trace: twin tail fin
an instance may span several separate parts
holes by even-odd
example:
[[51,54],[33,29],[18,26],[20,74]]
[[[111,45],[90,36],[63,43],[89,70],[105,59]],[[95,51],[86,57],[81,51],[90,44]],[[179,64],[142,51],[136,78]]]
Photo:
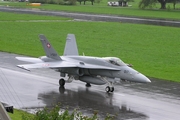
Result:
[[40,34],[39,37],[45,52],[47,57],[57,60],[62,60],[58,54],[51,45],[50,43],[44,35]]

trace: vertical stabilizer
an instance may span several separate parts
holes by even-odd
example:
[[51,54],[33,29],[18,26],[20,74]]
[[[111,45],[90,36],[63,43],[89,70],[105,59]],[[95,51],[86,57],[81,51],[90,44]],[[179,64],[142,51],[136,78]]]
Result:
[[77,46],[76,41],[75,35],[73,34],[68,34],[66,39],[66,43],[64,51],[64,56],[74,55],[77,56],[79,55]]
[[39,37],[45,52],[47,57],[57,60],[61,60],[60,56],[58,54],[51,45],[49,41],[48,41],[44,35],[40,34]]

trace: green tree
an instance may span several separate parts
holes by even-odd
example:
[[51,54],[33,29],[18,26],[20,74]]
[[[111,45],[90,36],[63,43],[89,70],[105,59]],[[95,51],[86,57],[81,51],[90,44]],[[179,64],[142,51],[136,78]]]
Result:
[[166,6],[167,0],[159,0],[157,1],[161,4],[161,8],[159,9],[166,9]]
[[94,4],[94,0],[77,0],[80,4],[81,6],[81,2],[84,2],[84,6],[86,2],[86,1],[90,1],[92,5]]
[[173,3],[173,7],[175,10],[175,7],[176,3],[180,2],[180,0],[170,0],[170,3]]
[[145,0],[141,0],[139,4],[139,8],[146,9],[144,8],[150,7],[150,8],[154,6],[152,5],[155,5],[158,1],[161,5],[160,9],[166,9],[166,3],[173,3],[174,7],[175,10],[175,6],[177,2],[178,1],[180,1],[180,0]]
[[139,8],[144,9],[148,7],[152,8],[155,4],[157,1],[158,0],[141,0],[139,3]]

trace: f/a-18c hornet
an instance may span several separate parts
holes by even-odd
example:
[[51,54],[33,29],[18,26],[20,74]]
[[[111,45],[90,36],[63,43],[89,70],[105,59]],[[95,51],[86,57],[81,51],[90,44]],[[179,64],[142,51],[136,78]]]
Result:
[[[46,54],[46,56],[42,56],[38,58],[26,57],[17,57],[15,58],[19,60],[34,63],[32,64],[16,65],[19,67],[29,71],[32,68],[48,68],[53,69],[58,72],[60,72],[61,80],[60,78],[59,83],[60,87],[64,87],[65,83],[67,82],[71,82],[74,80],[79,80],[86,83],[86,86],[91,86],[91,84],[100,85],[107,84],[107,86],[105,89],[106,92],[112,92],[114,91],[114,87],[113,85],[117,79],[122,80],[133,82],[150,83],[151,81],[144,75],[133,69],[130,65],[125,63],[120,59],[116,57],[100,57],[84,56],[80,56],[78,52],[75,36],[74,34],[68,34],[67,36],[66,43],[63,56],[59,56],[45,36],[41,34],[39,37],[43,47]],[[66,80],[64,79],[67,78]]]

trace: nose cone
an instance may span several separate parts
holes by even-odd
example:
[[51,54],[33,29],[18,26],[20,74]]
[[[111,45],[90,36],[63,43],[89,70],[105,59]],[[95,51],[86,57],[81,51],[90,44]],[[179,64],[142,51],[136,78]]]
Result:
[[134,81],[138,82],[147,83],[151,83],[151,82],[147,77],[140,73],[136,74],[134,77]]

